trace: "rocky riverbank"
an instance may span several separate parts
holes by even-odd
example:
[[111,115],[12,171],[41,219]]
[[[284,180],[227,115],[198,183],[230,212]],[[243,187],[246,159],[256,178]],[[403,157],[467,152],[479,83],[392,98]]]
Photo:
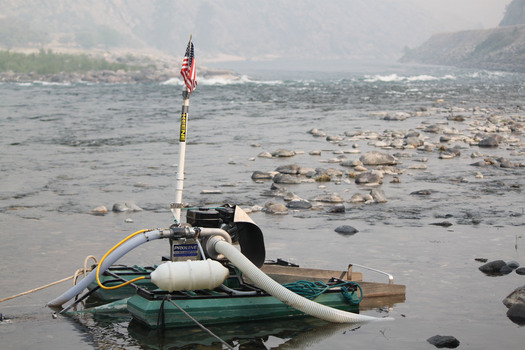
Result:
[[[6,71],[0,72],[0,82],[7,82],[26,83],[39,81],[53,83],[73,83],[77,82],[94,83],[135,83],[164,82],[174,78],[179,79],[182,59],[159,54],[134,54],[117,52],[109,53],[75,51],[71,54],[83,54],[93,58],[102,58],[110,62],[115,62],[122,63],[128,66],[128,69],[108,70],[95,70],[72,72],[60,72],[52,74],[40,74],[36,72],[22,72]],[[230,71],[210,68],[199,65],[198,68],[198,78],[210,79],[213,78],[220,78],[232,80],[239,79],[239,76]]]

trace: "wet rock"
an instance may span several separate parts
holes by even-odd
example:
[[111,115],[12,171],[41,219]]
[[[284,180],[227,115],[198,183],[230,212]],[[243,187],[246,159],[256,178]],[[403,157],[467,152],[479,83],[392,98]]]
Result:
[[319,156],[323,153],[319,150],[314,150],[316,151],[311,151],[310,150],[309,155],[314,156]]
[[386,203],[387,201],[387,199],[383,190],[379,189],[375,189],[371,190],[370,194],[375,202],[378,203]]
[[411,146],[415,148],[416,148],[423,145],[423,140],[422,140],[418,137],[407,137],[405,140],[405,146]]
[[108,209],[104,206],[99,206],[93,209],[92,208],[92,213],[96,215],[102,215],[107,213],[108,211]]
[[461,154],[460,150],[448,149],[446,150],[441,151],[439,157],[441,159],[451,159],[457,157],[459,157]]
[[429,133],[438,133],[440,131],[440,127],[437,125],[429,125],[422,131]]
[[353,195],[352,196],[348,202],[351,203],[361,203],[365,202],[365,199],[363,195],[359,193],[357,193]]
[[517,303],[509,308],[506,315],[511,321],[519,325],[525,325],[525,303]]
[[327,141],[332,142],[338,142],[343,141],[345,137],[340,135],[335,135],[337,136],[327,136],[326,139]]
[[525,304],[525,285],[517,288],[505,298],[502,300],[503,304],[508,308],[509,308],[516,304]]
[[497,160],[501,168],[513,168],[517,166],[508,159],[504,158],[498,158]]
[[435,335],[435,336],[428,338],[427,341],[428,342],[438,348],[457,348],[460,344],[459,340],[457,339],[453,336],[447,336]]
[[352,167],[363,166],[362,162],[359,160],[349,160],[349,159],[340,163],[341,166],[348,167]]
[[448,227],[452,226],[452,223],[451,223],[447,221],[441,221],[443,222],[430,223],[430,225],[440,226],[444,227]]
[[499,138],[496,136],[489,136],[479,141],[478,146],[480,147],[491,148],[498,147],[499,145]]
[[370,185],[377,185],[382,184],[383,180],[383,176],[381,172],[374,170],[370,171],[358,174],[355,179],[355,183],[357,184]]
[[335,231],[336,232],[342,235],[353,235],[358,232],[359,232],[357,229],[349,225],[343,225],[336,228]]
[[283,165],[276,168],[275,171],[276,171],[283,174],[288,174],[295,175],[299,173],[300,169],[300,167],[296,164],[290,164],[286,165]]
[[514,270],[511,268],[507,265],[506,265],[504,266],[500,269],[500,273],[501,275],[505,275],[509,274]]
[[429,189],[425,189],[423,190],[419,190],[411,192],[410,195],[427,196],[428,196],[435,192],[434,190]]
[[254,171],[252,174],[251,179],[254,180],[268,180],[272,179],[275,174],[275,173],[259,171]]
[[319,202],[332,203],[342,203],[345,201],[344,200],[340,195],[336,193],[331,193],[333,194],[327,194],[321,195],[314,197],[311,201]]
[[277,204],[272,202],[268,202],[265,206],[264,211],[271,214],[278,215],[284,215],[288,214],[288,208],[283,204]]
[[326,174],[322,174],[322,175],[316,177],[315,180],[317,182],[330,182],[331,180],[331,179],[330,175]]
[[376,151],[372,151],[366,153],[361,156],[359,160],[361,161],[363,165],[396,165],[397,163],[396,159],[391,155],[383,153]]
[[118,202],[113,205],[112,210],[114,212],[121,212],[136,211],[140,211],[144,210],[135,204],[136,203],[130,202]]
[[413,164],[408,167],[408,169],[413,170],[427,170],[427,165],[425,164]]
[[339,204],[339,205],[332,206],[327,209],[327,212],[330,213],[344,213],[346,210],[345,206],[343,204]]
[[479,267],[479,270],[484,273],[490,275],[501,275],[500,271],[503,267],[507,265],[504,260],[496,260],[487,263]]
[[286,206],[287,208],[292,209],[309,209],[313,206],[312,205],[309,201],[300,199],[301,200],[293,200],[287,203]]
[[520,267],[522,268],[518,268],[514,271],[518,274],[521,275],[525,275],[525,267]]
[[272,154],[268,152],[262,152],[258,154],[258,157],[263,158],[272,158]]
[[283,186],[281,186],[275,183],[272,183],[270,190],[266,191],[265,191],[261,194],[262,196],[271,197],[283,197],[289,191]]
[[507,263],[507,266],[513,270],[517,269],[520,265],[518,262],[514,261],[511,261]]
[[275,157],[292,157],[296,155],[297,154],[293,151],[284,149],[280,149],[272,153],[272,156]]
[[326,136],[326,132],[323,131],[316,128],[310,130],[307,132],[315,137],[324,137]]
[[132,223],[135,221],[131,218],[126,218],[124,222],[127,223]]
[[384,174],[391,175],[399,175],[404,173],[406,171],[403,169],[401,169],[395,166],[379,166],[375,169],[380,171]]
[[299,177],[287,174],[283,174],[279,173],[280,174],[276,174],[273,178],[273,181],[278,184],[299,184],[301,183],[301,179]]

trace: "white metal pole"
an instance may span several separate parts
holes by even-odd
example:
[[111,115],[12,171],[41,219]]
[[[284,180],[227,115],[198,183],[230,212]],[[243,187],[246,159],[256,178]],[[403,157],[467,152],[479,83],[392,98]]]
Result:
[[179,225],[180,221],[182,204],[182,195],[184,179],[185,154],[186,150],[186,136],[188,119],[189,103],[189,98],[190,94],[188,89],[185,85],[183,92],[183,102],[181,114],[180,134],[179,141],[180,148],[179,153],[179,160],[176,179],[175,202],[171,204],[171,209],[173,213],[175,222]]

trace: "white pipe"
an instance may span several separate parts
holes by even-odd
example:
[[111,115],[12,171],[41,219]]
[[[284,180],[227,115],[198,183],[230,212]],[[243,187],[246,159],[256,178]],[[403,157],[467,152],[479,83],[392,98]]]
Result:
[[[100,267],[99,272],[102,273],[105,271],[119,259],[130,251],[142,244],[152,240],[168,237],[169,235],[169,231],[154,230],[152,231],[148,231],[133,237],[114,250],[111,254],[108,255]],[[89,274],[73,287],[58,297],[49,302],[46,306],[55,307],[59,307],[79,294],[95,280],[97,271],[94,269]]]
[[235,247],[223,240],[216,238],[214,244],[215,250],[224,255],[251,280],[258,286],[274,297],[286,304],[309,315],[331,322],[338,323],[358,323],[390,319],[392,318],[378,318],[370,316],[357,314],[329,307],[305,298],[295,293],[284,287],[272,279],[260,270],[239,251]]

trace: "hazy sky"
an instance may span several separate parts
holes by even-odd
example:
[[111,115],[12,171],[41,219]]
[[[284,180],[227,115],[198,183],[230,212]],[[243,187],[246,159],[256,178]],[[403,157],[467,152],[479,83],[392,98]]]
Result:
[[[450,13],[452,18],[456,18],[458,14],[465,19],[465,22],[478,22],[485,28],[496,27],[502,19],[504,15],[506,6],[513,0],[417,0],[417,2],[420,6],[424,6],[433,12],[445,14]],[[458,28],[462,28],[462,23],[458,22]],[[456,12],[456,16],[452,14]]]

